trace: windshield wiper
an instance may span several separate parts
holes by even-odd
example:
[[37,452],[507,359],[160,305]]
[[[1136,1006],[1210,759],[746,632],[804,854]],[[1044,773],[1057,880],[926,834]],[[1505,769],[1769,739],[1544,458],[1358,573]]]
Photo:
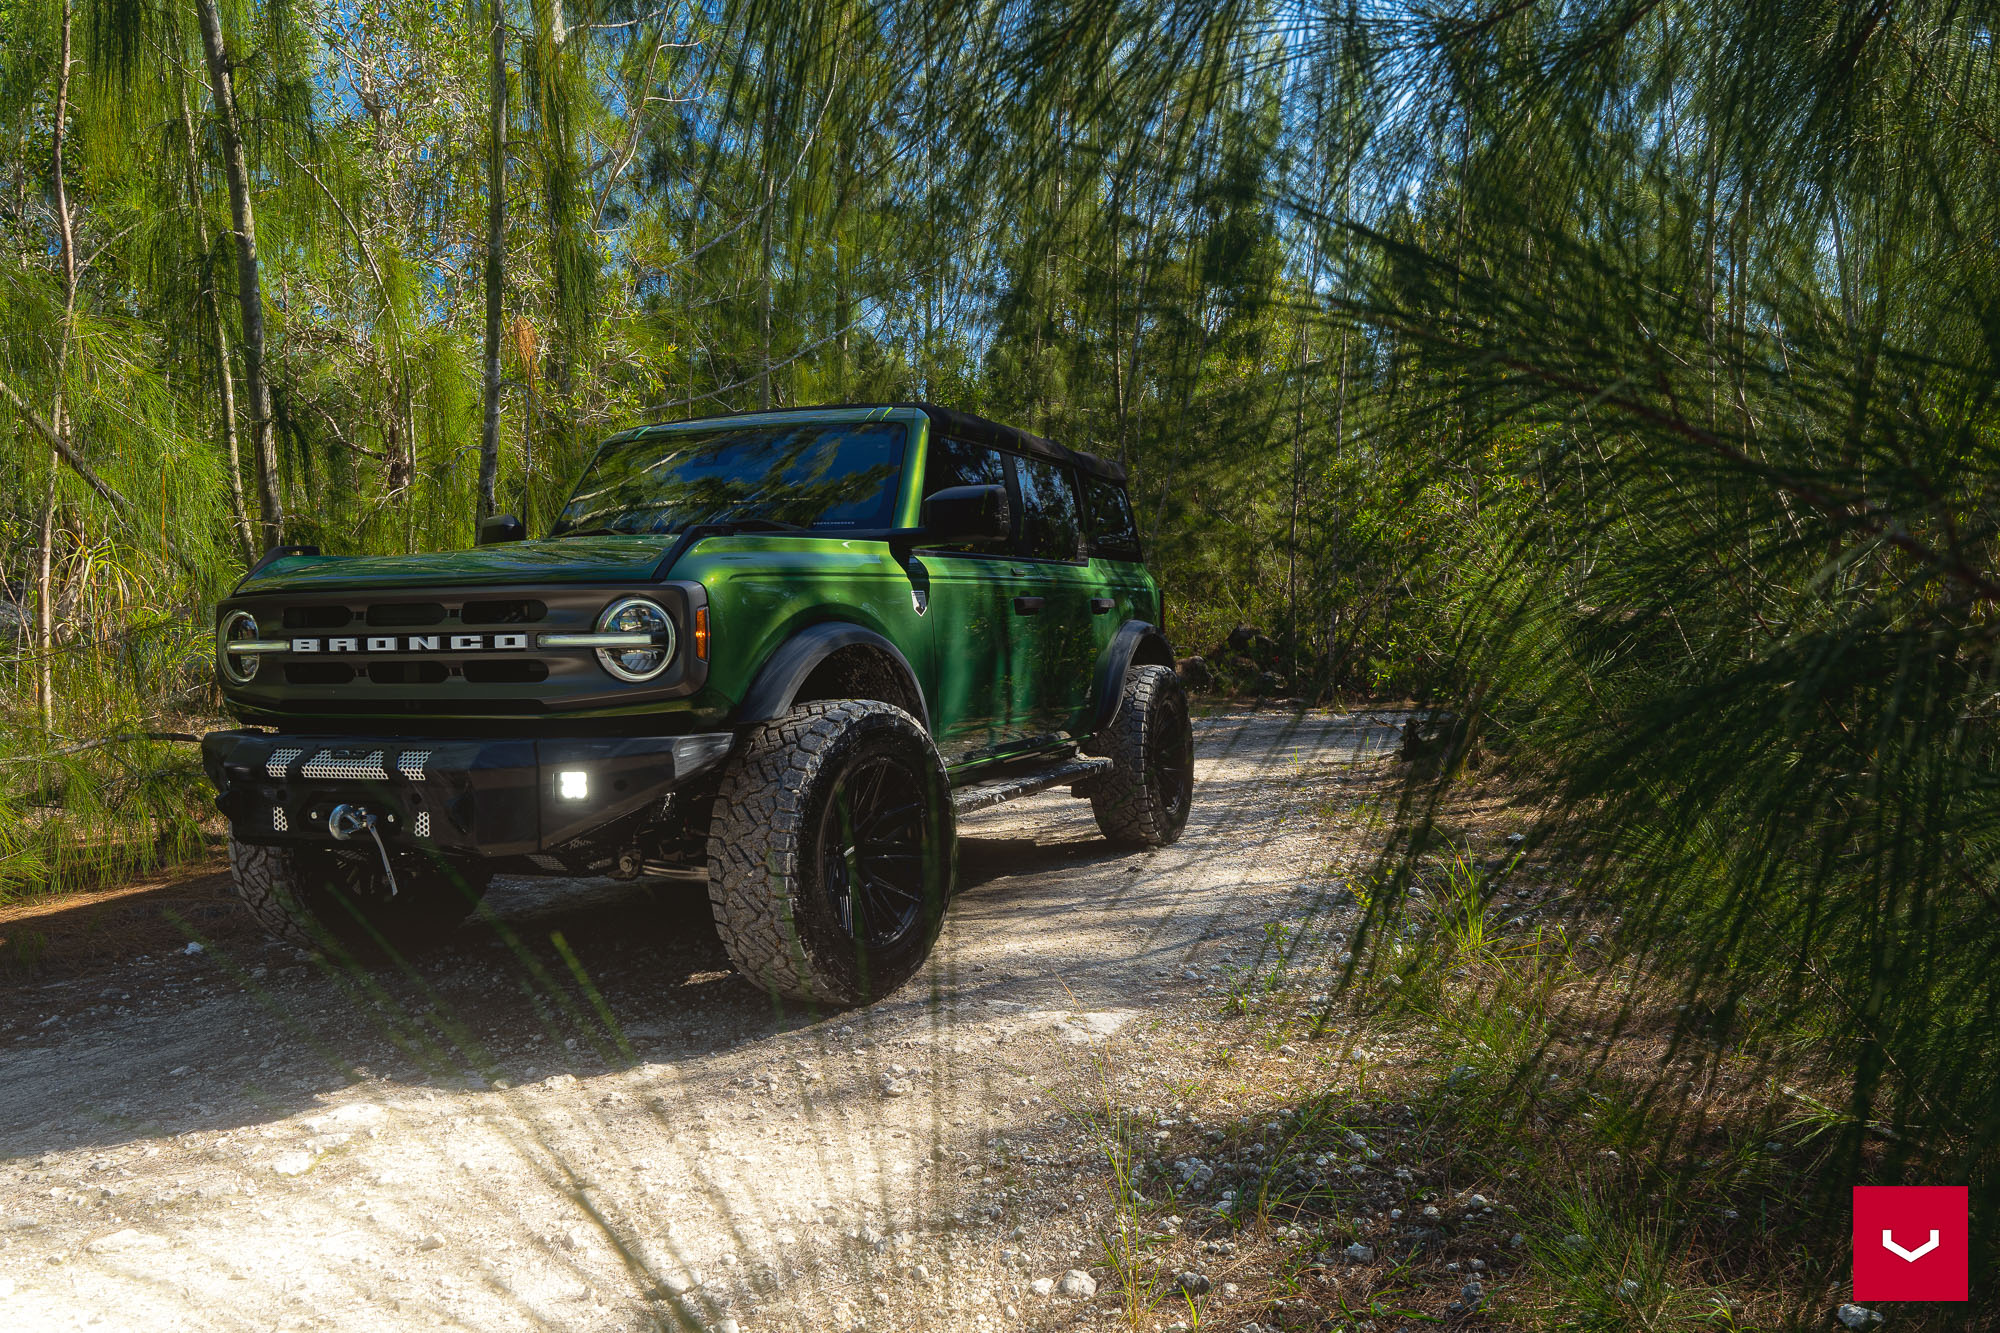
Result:
[[809,530],[806,526],[774,519],[757,517],[723,520],[709,526],[727,526],[738,531],[747,530],[804,532]]

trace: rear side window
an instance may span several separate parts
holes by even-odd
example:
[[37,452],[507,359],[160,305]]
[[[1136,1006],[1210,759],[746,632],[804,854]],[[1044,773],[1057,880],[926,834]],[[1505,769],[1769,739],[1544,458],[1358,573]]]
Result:
[[1015,456],[1021,506],[1021,519],[1018,532],[1021,554],[1031,558],[1073,561],[1083,558],[1081,508],[1070,470],[1062,465],[1033,457]]
[[934,439],[929,446],[925,477],[926,496],[948,488],[972,485],[1004,485],[1006,480],[1003,456],[994,449],[951,439]]
[[1138,533],[1128,495],[1124,487],[1106,480],[1093,477],[1085,479],[1085,490],[1089,512],[1092,553],[1111,559],[1138,561],[1141,557]]

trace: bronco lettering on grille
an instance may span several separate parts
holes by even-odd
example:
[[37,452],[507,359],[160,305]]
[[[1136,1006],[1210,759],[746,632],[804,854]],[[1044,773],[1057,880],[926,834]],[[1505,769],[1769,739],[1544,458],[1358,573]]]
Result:
[[525,651],[528,647],[528,636],[524,634],[461,634],[453,635],[368,636],[365,641],[352,637],[317,638],[299,637],[290,639],[290,650],[296,654],[335,653],[349,654],[441,651],[447,638],[451,652],[486,651]]

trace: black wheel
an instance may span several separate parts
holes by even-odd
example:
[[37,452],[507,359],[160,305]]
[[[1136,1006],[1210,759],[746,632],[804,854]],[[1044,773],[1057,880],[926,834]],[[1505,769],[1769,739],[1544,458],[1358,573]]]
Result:
[[871,700],[811,702],[749,733],[724,773],[711,816],[708,848],[710,893],[718,934],[745,979],[777,996],[841,1006],[867,1003],[897,989],[920,969],[938,935],[955,877],[955,818],[944,767],[922,725],[897,707]]
[[305,947],[369,956],[424,947],[444,937],[470,913],[487,887],[491,873],[475,865],[464,866],[396,853],[396,888],[392,894],[377,851],[371,844],[365,852],[334,846],[286,847],[247,844],[230,840],[233,889],[254,917],[276,938]]
[[1185,691],[1172,668],[1148,664],[1128,669],[1119,710],[1110,727],[1097,739],[1092,749],[1113,761],[1110,771],[1092,781],[1087,789],[1100,830],[1113,842],[1136,847],[1159,847],[1179,838],[1190,813],[1193,784],[1193,737]]

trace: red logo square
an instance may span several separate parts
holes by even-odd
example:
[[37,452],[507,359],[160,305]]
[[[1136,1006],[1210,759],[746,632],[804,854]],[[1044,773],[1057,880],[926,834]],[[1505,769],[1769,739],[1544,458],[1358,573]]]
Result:
[[1853,1188],[1853,1292],[1855,1300],[1966,1301],[1969,1297],[1969,1208],[1967,1187],[1913,1186]]

